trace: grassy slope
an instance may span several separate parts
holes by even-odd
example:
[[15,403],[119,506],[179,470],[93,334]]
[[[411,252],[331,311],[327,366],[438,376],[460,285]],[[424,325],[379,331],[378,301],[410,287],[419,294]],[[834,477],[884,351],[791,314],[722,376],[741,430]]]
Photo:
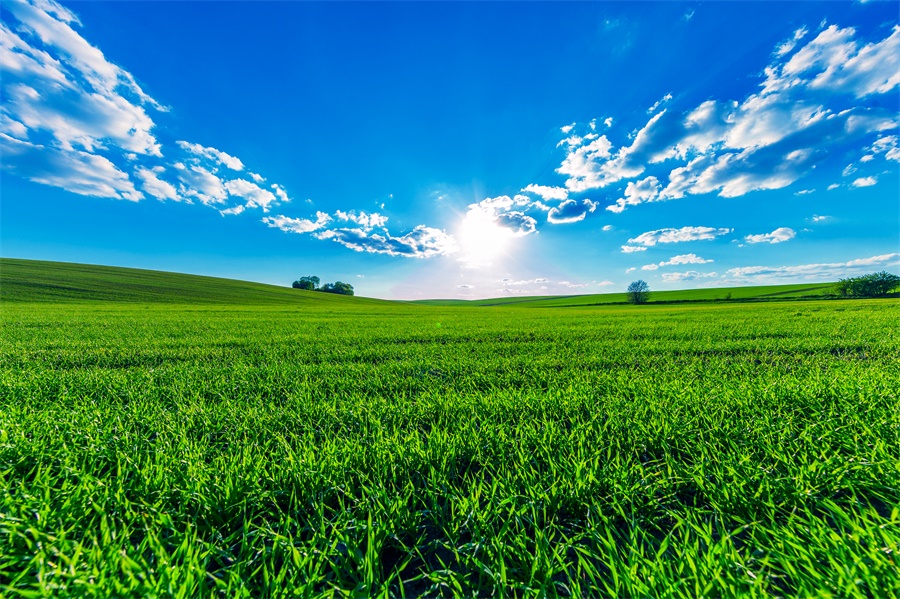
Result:
[[[0,301],[32,302],[88,301],[211,304],[290,304],[316,302],[325,302],[331,305],[358,305],[382,301],[365,298],[353,298],[300,291],[289,288],[250,282],[176,273],[105,266],[0,258]],[[821,297],[831,291],[831,284],[796,284],[790,285],[743,287],[652,292],[650,303],[722,300],[728,294],[735,300],[751,299],[755,300]],[[564,296],[542,296],[486,299],[473,301],[457,300],[424,300],[409,303],[437,306],[490,306],[555,307],[584,306],[623,303],[627,300],[624,293]]]
[[57,302],[88,301],[186,304],[227,304],[231,305],[262,304],[300,304],[357,305],[365,303],[384,303],[379,300],[310,292],[264,284],[211,277],[118,267],[0,258],[0,302]]
[[[3,260],[1,266],[0,354],[0,597],[275,597],[392,596],[641,597],[900,596],[896,557],[900,549],[900,461],[896,302],[871,300],[756,304],[669,304],[552,310],[491,310],[380,302],[185,275]],[[67,289],[52,287],[55,275],[68,281]]]
[[[724,300],[730,294],[729,299],[740,300],[764,300],[779,299],[820,298],[831,293],[833,283],[813,283],[767,286],[756,286],[696,289],[671,291],[656,291],[651,293],[649,303],[666,303],[671,302]],[[428,305],[447,306],[509,306],[532,307],[556,307],[583,306],[626,303],[626,293],[609,293],[565,296],[547,296],[505,297],[471,301],[463,300],[422,300],[415,302]]]

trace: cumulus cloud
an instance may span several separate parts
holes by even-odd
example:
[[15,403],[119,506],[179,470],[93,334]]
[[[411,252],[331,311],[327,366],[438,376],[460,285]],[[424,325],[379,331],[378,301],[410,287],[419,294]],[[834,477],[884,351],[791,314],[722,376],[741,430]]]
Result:
[[268,212],[271,205],[276,202],[276,196],[271,192],[265,189],[260,188],[257,184],[243,179],[237,179],[226,182],[224,186],[230,195],[241,198],[245,200],[244,208],[261,208],[264,212]]
[[621,213],[628,205],[637,205],[641,203],[654,201],[659,199],[659,194],[661,187],[658,180],[655,176],[651,176],[639,181],[633,181],[628,183],[623,198],[617,200],[615,204],[606,207],[606,210],[616,213]]
[[877,177],[873,176],[865,177],[857,178],[851,185],[852,187],[857,188],[873,186],[877,184]]
[[345,212],[338,209],[334,214],[339,220],[352,222],[365,229],[370,229],[376,227],[384,227],[389,217],[376,213],[367,213],[363,211],[357,213],[354,211]]
[[533,193],[539,196],[545,200],[566,200],[568,197],[568,190],[564,188],[532,184],[530,184],[522,189],[521,192]]
[[632,253],[639,252],[648,250],[646,246],[635,246],[621,245],[621,249],[623,253]]
[[182,196],[195,198],[206,205],[224,204],[227,199],[228,193],[222,180],[214,174],[201,166],[194,165],[188,166],[182,163],[175,163],[176,175],[180,181],[179,191]]
[[[632,190],[607,209],[617,212],[640,202],[682,198],[688,195],[715,193],[723,197],[737,197],[754,191],[781,189],[803,177],[829,156],[862,143],[898,126],[898,117],[883,99],[871,103],[868,98],[884,95],[896,89],[900,81],[900,26],[895,26],[885,39],[866,43],[858,39],[855,29],[824,26],[815,38],[807,41],[806,28],[797,29],[791,39],[779,45],[765,71],[758,91],[736,101],[709,100],[686,112],[677,112],[657,102],[648,121],[626,145],[616,147],[605,135],[587,145],[570,147],[557,172],[567,177],[565,185],[572,192],[581,192],[641,176],[647,169],[659,169],[651,175],[660,186],[650,185],[649,177],[628,183]],[[900,150],[881,152],[887,160],[900,160]]]
[[264,217],[262,222],[273,228],[277,228],[283,231],[296,233],[300,234],[313,232],[321,229],[328,225],[332,220],[330,216],[325,212],[317,211],[315,221],[309,219],[291,218],[283,215]]
[[745,241],[750,244],[763,243],[775,244],[784,242],[792,239],[796,236],[796,232],[790,228],[782,227],[776,229],[770,233],[750,235],[745,236]]
[[159,166],[152,169],[142,167],[138,167],[135,171],[135,175],[142,180],[142,188],[145,192],[154,197],[161,200],[171,200],[178,201],[182,198],[178,196],[176,188],[170,183],[159,178],[159,175],[165,171],[164,167]]
[[594,212],[598,204],[590,200],[586,199],[579,202],[571,199],[563,202],[558,206],[552,209],[548,212],[547,219],[550,223],[559,224],[578,222],[584,219],[588,213]]
[[401,237],[393,237],[389,233],[381,234],[372,233],[363,229],[339,229],[327,230],[314,235],[320,239],[329,239],[355,251],[405,257],[420,258],[451,254],[457,251],[457,245],[453,237],[438,229],[420,225]]
[[[206,158],[235,171],[242,171],[244,166],[241,160],[222,151],[209,147],[205,147],[199,144],[192,143],[185,141],[177,141],[176,144],[186,152],[194,156]],[[262,177],[251,173],[251,178],[258,179],[257,182],[262,182]]]
[[628,243],[640,244],[644,246],[653,246],[659,243],[674,243],[701,240],[712,240],[719,236],[730,233],[733,229],[690,226],[686,226],[679,229],[671,228],[667,228],[656,230],[646,232],[634,238],[628,240]]
[[492,198],[486,198],[480,202],[470,204],[464,220],[469,223],[469,229],[486,230],[491,225],[495,225],[515,237],[522,237],[537,232],[537,221],[523,211],[534,208],[547,208],[538,202],[533,202],[528,196],[518,195],[512,197],[504,195]]

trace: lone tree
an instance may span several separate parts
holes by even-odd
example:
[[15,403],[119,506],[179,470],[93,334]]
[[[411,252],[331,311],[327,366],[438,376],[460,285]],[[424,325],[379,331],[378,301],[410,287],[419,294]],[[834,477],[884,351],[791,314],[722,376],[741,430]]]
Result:
[[637,280],[630,284],[627,289],[627,299],[629,303],[636,304],[641,304],[648,301],[650,294],[649,284],[642,280]]
[[318,290],[318,286],[320,282],[319,277],[315,276],[304,276],[298,280],[293,282],[292,287],[296,289],[310,290],[313,291]]

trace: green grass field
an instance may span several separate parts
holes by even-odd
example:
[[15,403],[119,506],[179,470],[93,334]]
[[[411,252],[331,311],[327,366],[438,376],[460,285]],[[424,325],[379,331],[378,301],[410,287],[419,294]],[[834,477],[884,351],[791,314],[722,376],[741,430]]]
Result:
[[900,595],[900,304],[894,299],[546,307],[437,306],[367,300],[210,278],[2,259],[0,270],[0,596],[9,597],[795,597],[887,597]]

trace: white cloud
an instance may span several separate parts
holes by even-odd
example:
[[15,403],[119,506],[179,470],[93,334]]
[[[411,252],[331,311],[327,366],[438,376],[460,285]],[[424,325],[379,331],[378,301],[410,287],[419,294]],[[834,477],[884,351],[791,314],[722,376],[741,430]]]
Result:
[[775,52],[777,56],[782,56],[790,52],[795,47],[797,42],[807,35],[808,31],[804,26],[795,31],[792,37],[777,47]]
[[840,184],[836,183],[832,184],[830,184],[827,188],[828,192],[829,191],[840,188],[841,186]]
[[617,200],[615,204],[607,206],[606,210],[616,213],[621,213],[628,205],[637,205],[641,203],[655,201],[659,199],[660,185],[658,180],[655,176],[651,176],[639,181],[633,181],[628,183],[624,193],[624,197]]
[[[277,184],[272,183],[270,186],[275,192],[281,202],[287,203],[290,202],[290,199],[286,192],[284,188]],[[253,174],[251,172],[251,177]]]
[[660,229],[646,232],[634,238],[628,240],[628,243],[632,243],[641,244],[645,246],[653,246],[659,243],[674,243],[701,240],[712,240],[719,236],[730,233],[733,229],[704,227],[687,226],[679,229],[671,228]]
[[815,189],[805,189],[797,191],[793,194],[796,196],[800,196],[807,195],[811,194],[815,192]]
[[661,105],[666,103],[671,100],[673,96],[671,93],[668,93],[656,102],[648,109],[647,113],[654,113]]
[[610,225],[604,225],[601,230],[605,232],[608,232],[612,230],[614,226]]
[[291,218],[283,215],[264,217],[262,222],[273,228],[277,228],[286,232],[301,233],[308,233],[322,229],[332,221],[331,217],[327,213],[319,211],[317,212],[315,221],[307,219]]
[[573,122],[571,124],[561,127],[560,130],[563,134],[567,134],[571,132],[575,126],[577,124]]
[[601,170],[605,160],[610,157],[611,142],[604,135],[586,145],[577,148],[569,152],[557,172],[569,177],[565,185],[570,191],[577,192],[604,186],[611,178]]
[[130,73],[109,62],[99,50],[86,42],[71,26],[80,24],[74,14],[50,0],[37,0],[33,3],[19,2],[4,4],[4,12],[15,19],[16,23],[0,22],[0,64],[4,99],[1,110],[9,119],[26,127],[29,131],[49,134],[55,142],[46,146],[65,151],[82,150],[93,154],[112,145],[122,151],[160,157],[160,146],[151,131],[154,125],[144,106],[163,111],[161,106],[141,90]]
[[254,182],[259,183],[263,183],[265,180],[265,178],[258,174],[253,172],[248,172],[249,176],[253,179]]
[[713,260],[703,258],[691,253],[689,254],[678,255],[671,258],[667,261],[659,262],[660,266],[678,265],[687,264],[704,264],[713,262]]
[[262,208],[263,212],[268,212],[271,204],[276,203],[276,196],[271,192],[261,188],[255,183],[242,179],[238,179],[225,182],[225,188],[231,196],[239,197],[246,200],[245,208]]
[[523,280],[515,280],[507,277],[500,280],[501,283],[506,286],[518,286],[550,283],[550,280],[546,278],[538,278]]
[[615,283],[609,280],[605,280],[603,281],[599,282],[598,281],[597,286],[610,286],[615,284]]
[[539,196],[545,200],[566,200],[568,197],[568,190],[561,187],[544,186],[542,185],[530,184],[522,189],[521,192],[533,193]]
[[864,177],[854,180],[851,186],[857,188],[873,186],[877,183],[877,177],[871,176],[867,177]]
[[144,167],[138,167],[135,171],[135,175],[143,182],[141,186],[146,193],[161,200],[171,200],[178,201],[182,198],[178,196],[176,188],[170,183],[159,178],[158,174],[164,172],[164,167],[157,167],[153,169],[149,169]]
[[608,117],[604,120],[604,124],[608,129],[612,126],[614,121],[613,117]]
[[735,282],[760,281],[786,279],[828,279],[833,280],[858,273],[871,268],[885,267],[900,264],[900,253],[890,253],[865,258],[836,263],[818,263],[788,266],[754,266],[734,268],[727,271],[727,275],[735,278]]
[[332,240],[358,252],[377,253],[393,256],[420,258],[451,254],[457,251],[457,245],[453,237],[438,229],[419,225],[410,232],[400,237],[393,237],[389,234],[374,234],[361,229],[339,229],[329,230],[316,234],[316,238]]
[[776,229],[770,233],[764,234],[748,235],[744,238],[746,242],[751,244],[762,243],[776,244],[784,242],[794,238],[796,236],[796,232],[790,228],[782,227]]
[[705,259],[696,255],[696,254],[691,253],[689,254],[677,255],[666,261],[662,261],[657,264],[650,264],[642,266],[642,270],[656,270],[661,267],[678,265],[693,264],[704,264],[713,262],[713,260]]
[[228,193],[222,180],[212,173],[204,168],[196,165],[187,166],[181,163],[175,163],[174,166],[177,172],[177,176],[180,182],[179,189],[181,197],[194,197],[206,205],[216,205],[224,203],[227,199]]
[[588,213],[594,212],[598,204],[590,200],[585,199],[580,202],[571,199],[563,202],[558,206],[549,211],[547,217],[548,222],[556,224],[574,223],[583,220]]
[[684,272],[663,273],[662,277],[664,282],[675,282],[695,280],[705,278],[717,277],[718,273],[714,272],[706,273],[701,273],[697,271],[688,271]]
[[[898,127],[897,111],[886,109],[884,101],[874,105],[859,99],[895,90],[900,80],[900,26],[895,26],[885,40],[865,44],[857,40],[855,30],[827,27],[798,51],[793,50],[808,34],[804,28],[798,29],[791,40],[777,48],[758,91],[737,102],[709,100],[682,115],[654,105],[655,113],[637,133],[629,146],[616,147],[603,136],[592,145],[570,148],[557,172],[567,176],[566,187],[574,192],[604,187],[619,181],[636,178],[649,168],[674,160],[682,163],[669,166],[668,180],[653,199],[675,199],[694,194],[716,193],[723,197],[737,197],[754,191],[781,189],[804,177],[834,150],[864,141],[867,136]],[[629,202],[626,196],[608,210],[620,211],[638,199]],[[889,160],[900,160],[900,149],[884,151]]]
[[500,227],[514,237],[522,237],[537,232],[537,221],[532,217],[527,215],[522,211],[534,208],[549,210],[550,209],[539,202],[532,202],[531,198],[523,195],[517,195],[512,198],[504,195],[492,198],[486,198],[480,202],[469,205],[464,221],[472,224],[479,229],[488,229],[490,224]]
[[[199,144],[192,143],[185,141],[177,141],[177,145],[185,151],[197,157],[201,157],[211,160],[220,165],[223,165],[232,170],[238,171],[242,171],[244,166],[241,160],[224,152],[211,147],[205,147]],[[251,173],[251,175],[255,180],[258,175],[255,178]]]
[[648,250],[646,246],[635,246],[621,245],[621,249],[623,253],[632,253],[639,252]]
[[355,211],[344,212],[338,209],[333,215],[340,220],[352,222],[367,230],[376,227],[384,227],[389,217],[376,213],[367,213],[362,211],[357,214]]
[[79,195],[138,201],[144,197],[134,186],[128,175],[104,157],[76,150],[63,150],[22,141],[0,134],[0,154],[3,158],[3,168],[37,183],[58,187]]
[[832,217],[825,215],[816,215],[814,214],[811,218],[810,220],[815,223],[816,222],[821,222],[825,220],[829,219]]

